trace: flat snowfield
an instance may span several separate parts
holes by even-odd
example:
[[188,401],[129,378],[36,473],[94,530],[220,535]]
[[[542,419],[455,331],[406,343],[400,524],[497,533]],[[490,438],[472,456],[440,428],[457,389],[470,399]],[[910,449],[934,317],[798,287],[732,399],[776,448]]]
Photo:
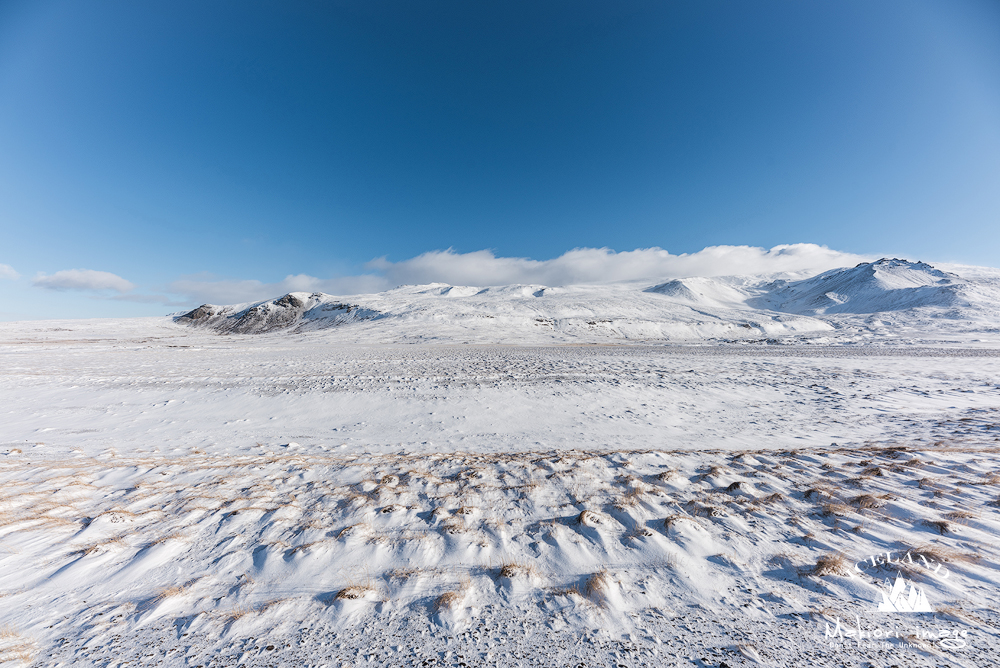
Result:
[[991,348],[720,344],[496,345],[345,343],[324,332],[223,336],[160,319],[0,323],[0,663],[44,666],[348,666],[807,665],[994,666],[1000,653],[1000,456],[1000,351]]

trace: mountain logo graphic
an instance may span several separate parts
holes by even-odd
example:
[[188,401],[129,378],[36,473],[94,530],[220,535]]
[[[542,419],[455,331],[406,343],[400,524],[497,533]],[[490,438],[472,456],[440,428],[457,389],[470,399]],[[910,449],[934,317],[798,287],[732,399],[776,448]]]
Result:
[[912,582],[905,580],[898,572],[896,579],[891,585],[887,579],[884,584],[889,593],[881,592],[882,600],[878,606],[878,610],[884,612],[898,612],[902,613],[913,612],[933,612],[922,589],[915,587]]

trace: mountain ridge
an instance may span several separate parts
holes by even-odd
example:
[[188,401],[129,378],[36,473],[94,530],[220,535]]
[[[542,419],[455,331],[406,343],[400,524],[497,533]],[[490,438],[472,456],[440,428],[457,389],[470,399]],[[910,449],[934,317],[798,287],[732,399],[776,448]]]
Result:
[[262,334],[284,331],[301,333],[383,321],[382,325],[432,337],[443,331],[493,332],[499,337],[537,336],[541,329],[568,338],[603,338],[689,340],[716,338],[742,339],[828,332],[849,326],[860,327],[879,322],[902,326],[931,320],[974,321],[983,325],[999,326],[1000,277],[969,279],[922,262],[886,258],[830,271],[806,278],[766,276],[692,277],[672,279],[652,285],[646,282],[594,285],[551,286],[520,284],[480,287],[443,284],[403,285],[381,293],[344,298],[317,292],[292,292],[275,299],[225,306],[206,304],[173,318],[175,322],[228,334]]

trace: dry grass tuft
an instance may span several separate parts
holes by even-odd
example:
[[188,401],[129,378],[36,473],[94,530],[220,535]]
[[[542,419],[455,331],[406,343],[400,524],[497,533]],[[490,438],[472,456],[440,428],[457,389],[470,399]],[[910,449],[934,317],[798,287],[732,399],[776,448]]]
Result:
[[458,589],[445,592],[436,599],[433,607],[435,612],[449,611],[453,611],[459,608],[465,600],[471,588],[471,581],[467,578],[462,580]]
[[885,502],[869,494],[861,494],[851,499],[850,502],[861,510],[868,509],[879,508],[885,505]]
[[607,569],[603,569],[591,575],[587,580],[584,587],[584,592],[587,597],[597,602],[601,603],[605,602],[614,585],[614,578]]
[[831,503],[822,504],[822,514],[826,516],[832,516],[841,517],[853,512],[851,508],[843,503],[835,502]]
[[589,510],[583,510],[578,516],[576,520],[578,524],[591,528],[597,528],[608,525],[606,519],[599,513]]
[[639,504],[644,491],[638,487],[633,487],[614,501],[613,506],[619,510],[624,510],[630,507],[633,507]]
[[158,602],[168,598],[181,595],[185,593],[189,587],[185,584],[183,585],[177,585],[160,590],[156,597],[155,597]]
[[921,521],[921,524],[937,531],[942,535],[952,532],[951,525],[948,521],[942,520],[928,520],[926,519]]
[[690,513],[695,516],[716,518],[721,517],[727,517],[728,513],[721,507],[707,504],[698,503],[692,500],[684,505]]
[[820,557],[810,573],[817,576],[842,575],[848,575],[848,560],[842,553],[830,553]]
[[662,482],[668,482],[675,478],[679,475],[677,469],[669,469],[656,475],[656,479]]
[[969,519],[979,519],[980,515],[976,513],[972,513],[967,511],[954,511],[948,513],[945,515],[946,519],[958,523],[967,525]]
[[444,593],[435,600],[434,605],[434,611],[437,612],[452,610],[458,607],[458,606],[464,599],[464,593],[456,591],[450,591]]
[[977,554],[969,552],[965,552],[944,546],[932,544],[922,544],[908,549],[912,555],[922,555],[936,562],[951,563],[972,563],[977,562],[982,558]]
[[374,586],[369,584],[358,584],[346,587],[337,592],[335,596],[335,600],[359,600],[364,598],[375,591]]
[[520,578],[525,579],[533,578],[538,576],[538,571],[533,565],[516,562],[504,562],[501,567],[498,574],[498,578],[516,579]]
[[221,613],[220,613],[223,618],[229,622],[234,622],[246,616],[256,613],[257,609],[253,606],[248,604],[242,604]]

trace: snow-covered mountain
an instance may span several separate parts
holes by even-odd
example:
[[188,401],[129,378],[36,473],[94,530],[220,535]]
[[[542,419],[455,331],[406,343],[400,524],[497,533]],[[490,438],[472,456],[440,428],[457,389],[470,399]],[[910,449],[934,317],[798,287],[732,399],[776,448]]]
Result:
[[636,282],[594,286],[511,285],[485,288],[439,284],[404,286],[381,293],[344,298],[318,293],[291,293],[273,300],[228,306],[204,305],[174,319],[179,323],[212,329],[221,333],[256,334],[279,331],[301,332],[350,328],[361,341],[367,336],[386,337],[534,342],[555,339],[640,339],[649,340],[750,339],[791,335],[817,336],[832,332],[908,327],[940,321],[945,328],[997,329],[1000,325],[1000,272],[979,271],[970,279],[923,263],[896,259],[882,259],[805,278],[798,276],[689,277],[654,284]]
[[894,259],[881,259],[875,262],[860,264],[854,267],[830,270],[812,278],[793,282],[777,281],[770,286],[766,294],[748,301],[748,305],[783,312],[815,315],[848,313],[863,314],[904,310],[923,307],[951,308],[963,303],[962,294],[967,281],[954,274],[941,271],[925,263]]

